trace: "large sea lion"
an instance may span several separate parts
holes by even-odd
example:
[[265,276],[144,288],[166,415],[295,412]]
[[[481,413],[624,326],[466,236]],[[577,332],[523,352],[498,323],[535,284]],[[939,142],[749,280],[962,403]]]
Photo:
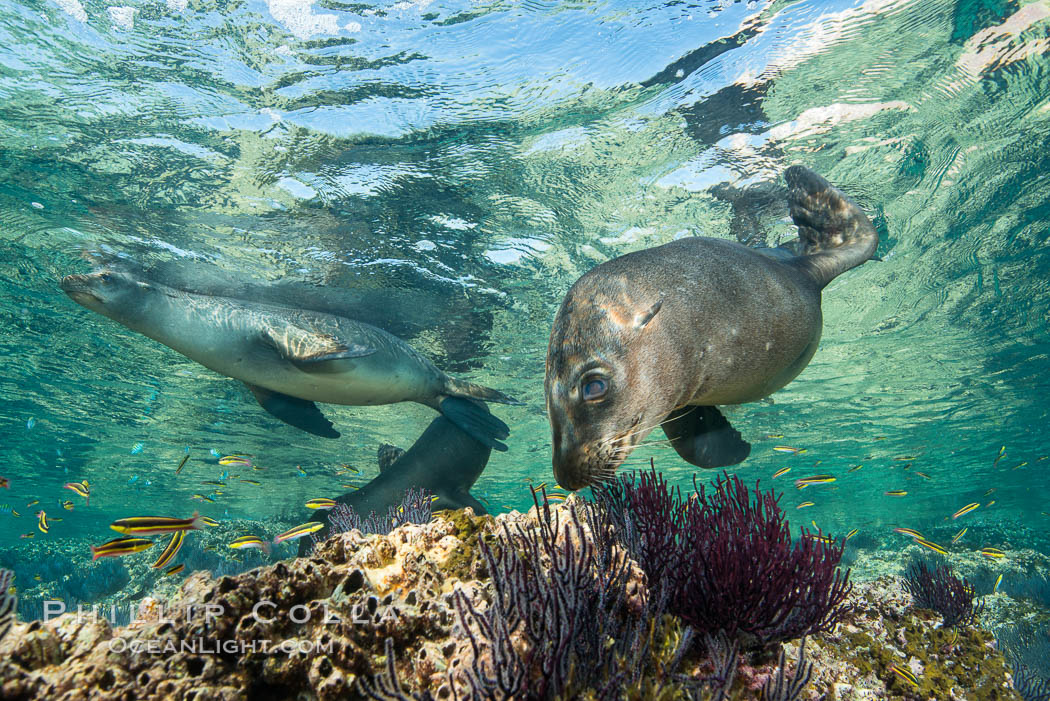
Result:
[[785,386],[801,372],[815,353],[821,334],[821,290],[838,275],[872,258],[878,243],[878,233],[860,209],[819,175],[798,165],[785,171],[791,215],[800,232],[795,249],[751,249],[735,242],[704,237],[688,238],[615,258],[587,272],[572,286],[555,317],[548,350],[545,389],[552,434],[553,470],[560,485],[573,490],[611,477],[629,454],[650,431],[661,426],[679,456],[694,465],[707,468],[736,464],[748,457],[750,446],[722,415],[716,405],[754,402]]
[[[377,456],[380,472],[376,477],[359,489],[336,498],[337,502],[350,506],[363,520],[371,514],[385,515],[390,507],[400,504],[409,488],[424,489],[436,498],[431,506],[435,510],[471,507],[478,516],[487,513],[485,507],[468,492],[485,469],[492,450],[473,438],[443,416],[437,416],[426,430],[407,451],[388,445],[380,446]],[[313,543],[307,539],[301,539],[299,555],[307,555]],[[327,511],[323,514],[311,513],[310,520],[327,522],[331,513]]]
[[513,398],[493,389],[451,378],[397,337],[368,324],[322,312],[184,291],[122,272],[106,269],[90,274],[65,276],[61,288],[75,301],[173,349],[214,371],[245,382],[263,408],[279,419],[318,436],[335,438],[340,435],[313,402],[371,406],[412,400],[436,409],[478,440],[496,449],[507,450],[499,440],[509,436],[509,428],[474,400],[517,403]]

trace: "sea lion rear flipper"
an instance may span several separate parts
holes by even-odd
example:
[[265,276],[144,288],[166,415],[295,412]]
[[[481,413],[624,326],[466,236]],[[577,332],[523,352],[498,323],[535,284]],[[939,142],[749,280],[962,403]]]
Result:
[[396,462],[399,458],[405,454],[405,450],[390,444],[383,444],[378,448],[377,455],[377,459],[379,471],[383,472]]
[[709,468],[723,467],[738,464],[748,457],[751,447],[729,423],[716,406],[687,406],[670,413],[663,423],[663,429],[676,451],[684,460],[698,467]]
[[267,329],[264,333],[267,340],[283,358],[308,370],[312,367],[319,369],[318,364],[328,361],[368,356],[375,353],[377,349],[339,339],[329,334],[296,326],[290,324],[279,330]]
[[460,429],[482,444],[502,452],[507,451],[507,446],[497,439],[506,439],[509,435],[509,428],[503,421],[491,414],[483,403],[457,397],[447,397],[440,402],[440,412]]
[[471,507],[476,515],[485,515],[489,512],[479,501],[466,491],[459,491],[461,492],[450,494],[439,493],[436,500],[432,504],[432,511],[447,510],[457,510],[467,507]]
[[290,425],[315,435],[330,438],[340,438],[340,433],[334,429],[333,424],[327,419],[313,402],[294,397],[260,387],[248,384],[249,388],[261,406],[273,416]]
[[807,271],[822,288],[838,275],[869,260],[878,248],[879,236],[870,221],[857,205],[818,174],[802,166],[792,166],[786,170],[784,175],[789,187],[789,203],[792,220],[798,226],[801,243],[801,256],[796,260],[798,265]]

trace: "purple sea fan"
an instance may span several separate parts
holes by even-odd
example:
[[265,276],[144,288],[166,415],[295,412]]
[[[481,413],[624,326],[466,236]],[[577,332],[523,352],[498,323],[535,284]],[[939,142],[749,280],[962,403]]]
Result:
[[830,632],[850,609],[844,602],[851,588],[848,569],[844,575],[838,568],[844,545],[803,531],[800,540],[793,542],[787,522],[774,491],[762,492],[756,482],[754,493],[735,475],[722,474],[709,492],[704,486],[697,487],[686,511],[680,538],[680,567],[670,609],[699,631],[714,634],[722,630],[746,647],[762,647],[817,632]]
[[912,594],[917,607],[932,610],[942,615],[944,627],[973,624],[983,608],[983,600],[976,599],[974,589],[967,580],[957,577],[947,564],[936,566],[931,570],[925,561],[920,560],[911,564],[904,582],[904,588]]

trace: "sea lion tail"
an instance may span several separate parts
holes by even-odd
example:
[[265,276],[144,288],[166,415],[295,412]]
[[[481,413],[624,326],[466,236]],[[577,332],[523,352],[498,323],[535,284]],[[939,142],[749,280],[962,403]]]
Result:
[[501,452],[505,452],[508,447],[499,440],[509,437],[509,427],[497,417],[491,414],[486,406],[479,401],[452,396],[443,398],[439,405],[439,409],[444,416],[473,439],[484,445]]
[[512,405],[523,405],[520,401],[497,390],[478,384],[446,377],[445,382],[444,393],[452,396],[477,399],[493,402]]
[[869,260],[875,253],[879,240],[878,233],[867,217],[856,204],[817,173],[802,166],[791,166],[783,174],[789,187],[789,203],[792,220],[798,227],[801,244],[800,257],[794,261],[809,273],[822,288],[838,275]]

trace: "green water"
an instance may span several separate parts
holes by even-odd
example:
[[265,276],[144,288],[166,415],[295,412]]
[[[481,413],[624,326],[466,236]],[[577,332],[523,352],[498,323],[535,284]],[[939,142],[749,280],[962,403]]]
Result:
[[[6,560],[45,557],[58,547],[83,568],[91,566],[88,546],[109,540],[111,519],[147,513],[261,521],[273,533],[301,519],[303,501],[345,492],[338,465],[355,465],[359,485],[375,475],[378,444],[410,445],[436,414],[422,405],[323,408],[344,437],[323,440],[279,423],[259,408],[244,387],[71,302],[56,285],[62,275],[90,270],[85,251],[263,281],[291,280],[360,291],[403,327],[405,339],[449,372],[523,399],[524,406],[493,408],[511,426],[510,451],[494,455],[473,491],[497,512],[531,505],[526,480],[553,482],[543,389],[544,360],[551,321],[565,291],[579,275],[608,258],[687,235],[736,237],[733,209],[714,189],[773,182],[790,163],[809,165],[859,201],[880,230],[879,258],[835,280],[824,292],[824,338],[802,376],[768,400],[726,410],[731,422],[755,447],[738,474],[780,488],[793,521],[840,534],[854,528],[867,537],[867,554],[892,558],[908,544],[893,527],[915,527],[943,544],[964,524],[970,531],[950,550],[962,558],[985,546],[1050,552],[1048,401],[1049,246],[1050,5],[996,0],[736,3],[496,2],[315,3],[261,2],[53,0],[0,5],[0,351],[3,503],[21,515],[0,512],[0,545]],[[254,454],[260,486],[233,482],[210,504],[190,499],[222,474],[211,452]],[[782,209],[745,200],[754,215],[749,241],[773,245],[794,235]],[[684,487],[694,470],[668,450],[644,446],[637,453]],[[830,472],[838,482],[798,492],[791,479]],[[84,478],[92,485],[90,506],[62,486]],[[41,534],[33,514],[41,508],[63,519]],[[949,515],[974,500],[982,507],[953,523]],[[775,453],[778,443],[806,449],[798,455]],[[180,476],[173,472],[188,448],[191,457]]]

